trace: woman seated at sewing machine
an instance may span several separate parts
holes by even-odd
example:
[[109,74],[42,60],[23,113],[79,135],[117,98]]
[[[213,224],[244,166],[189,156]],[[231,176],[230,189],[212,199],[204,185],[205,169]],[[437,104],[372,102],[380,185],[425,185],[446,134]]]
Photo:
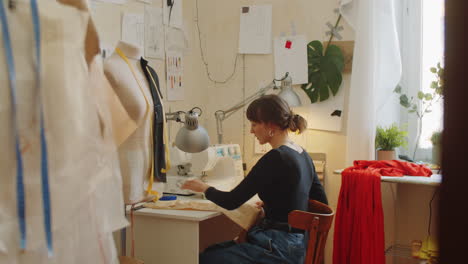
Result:
[[206,249],[200,256],[200,263],[234,263],[302,263],[306,251],[303,230],[292,228],[288,225],[288,213],[293,210],[300,210],[307,211],[309,198],[328,204],[326,195],[316,173],[311,158],[304,149],[290,140],[288,136],[288,130],[301,133],[305,129],[307,124],[305,119],[297,114],[293,114],[286,102],[276,95],[266,95],[252,102],[247,109],[247,117],[251,123],[251,131],[261,144],[269,143],[273,148],[260,159],[241,183],[229,192],[224,192],[208,185],[199,180],[192,180],[186,181],[182,188],[205,193],[206,198],[220,206],[229,210],[235,209],[257,194],[262,201],[257,204],[264,209],[264,218],[247,232],[247,242],[238,244],[232,241],[217,244]]

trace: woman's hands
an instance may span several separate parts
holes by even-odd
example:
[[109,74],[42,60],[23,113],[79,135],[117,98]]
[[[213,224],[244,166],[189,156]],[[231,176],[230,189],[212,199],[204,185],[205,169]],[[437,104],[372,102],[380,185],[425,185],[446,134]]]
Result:
[[186,180],[182,186],[181,185],[181,189],[187,189],[195,192],[199,192],[204,193],[210,186],[198,179],[194,179],[192,180]]

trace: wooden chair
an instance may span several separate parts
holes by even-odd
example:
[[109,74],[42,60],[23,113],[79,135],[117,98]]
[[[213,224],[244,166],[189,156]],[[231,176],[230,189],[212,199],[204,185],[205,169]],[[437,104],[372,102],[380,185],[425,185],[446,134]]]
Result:
[[314,200],[309,200],[309,212],[297,210],[291,211],[288,216],[288,222],[291,227],[305,230],[309,232],[309,237],[305,260],[305,264],[321,264],[323,260],[325,246],[329,230],[333,221],[334,211],[329,206]]

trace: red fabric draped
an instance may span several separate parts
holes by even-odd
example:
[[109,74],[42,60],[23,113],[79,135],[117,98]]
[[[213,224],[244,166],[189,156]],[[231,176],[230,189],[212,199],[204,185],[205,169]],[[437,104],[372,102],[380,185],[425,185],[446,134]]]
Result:
[[424,166],[396,160],[376,161],[357,160],[352,167],[346,168],[342,173],[342,185],[340,191],[335,221],[334,240],[333,264],[385,264],[384,247],[384,222],[381,195],[381,176],[428,176],[432,175],[431,170]]

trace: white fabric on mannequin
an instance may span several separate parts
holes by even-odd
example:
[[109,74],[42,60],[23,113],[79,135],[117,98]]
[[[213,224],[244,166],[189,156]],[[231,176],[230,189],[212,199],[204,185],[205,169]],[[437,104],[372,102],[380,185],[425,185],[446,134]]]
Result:
[[[122,183],[113,135],[111,111],[103,106],[109,95],[105,87],[108,83],[104,76],[99,56],[95,57],[87,66],[84,46],[89,18],[88,13],[58,3],[54,0],[38,0],[42,36],[42,95],[44,107],[45,125],[49,156],[49,172],[54,256],[48,258],[45,242],[43,219],[39,162],[40,154],[38,114],[36,100],[37,94],[33,64],[33,39],[30,7],[28,1],[18,1],[16,10],[8,15],[17,75],[18,121],[20,132],[21,149],[24,161],[27,237],[27,249],[22,254],[19,249],[19,236],[16,206],[16,165],[13,141],[11,106],[9,89],[0,89],[0,128],[0,144],[3,150],[0,154],[0,171],[4,177],[0,177],[0,247],[0,263],[16,264],[31,263],[40,264],[77,263],[118,263],[112,232],[127,225],[123,212]],[[0,71],[0,87],[8,87],[7,66],[1,66]],[[5,63],[3,42],[0,40],[0,66]]]
[[151,124],[153,109],[153,104],[150,90],[146,79],[144,73],[141,68],[140,59],[142,56],[142,49],[126,42],[120,41],[116,47],[124,53],[136,74],[137,81],[131,70],[123,58],[115,52],[105,60],[104,67],[105,74],[129,115],[136,123],[138,127],[129,138],[119,146],[119,156],[123,181],[124,199],[126,204],[133,204],[141,201],[146,198],[145,185],[150,177],[152,165],[152,157]]

